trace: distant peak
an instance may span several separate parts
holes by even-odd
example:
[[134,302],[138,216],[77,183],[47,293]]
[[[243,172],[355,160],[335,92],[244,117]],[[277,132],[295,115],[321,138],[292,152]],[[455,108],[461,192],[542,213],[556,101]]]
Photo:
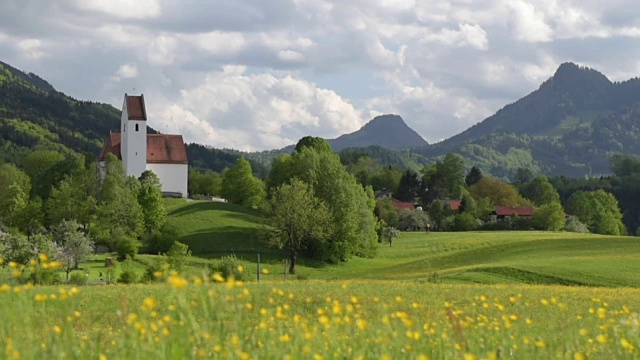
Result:
[[604,75],[596,70],[570,62],[565,62],[560,65],[551,79],[554,87],[558,89],[573,89],[583,87],[589,87],[606,85],[611,84],[611,81]]
[[393,114],[386,114],[377,116],[368,122],[364,127],[375,125],[375,126],[380,125],[388,125],[399,126],[397,125],[407,126],[401,116]]

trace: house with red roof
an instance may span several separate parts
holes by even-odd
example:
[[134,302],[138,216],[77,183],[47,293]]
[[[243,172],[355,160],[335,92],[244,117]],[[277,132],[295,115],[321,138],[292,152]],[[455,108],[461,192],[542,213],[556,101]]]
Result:
[[459,212],[460,210],[461,205],[462,201],[460,200],[440,199],[438,200],[434,200],[434,201],[439,203],[443,208],[448,207],[455,212]]
[[529,206],[496,206],[492,215],[494,221],[502,221],[508,218],[512,217],[517,216],[521,218],[531,218],[533,214],[535,209]]
[[403,202],[394,198],[390,198],[393,203],[394,209],[399,210],[410,211],[415,210],[415,206],[413,203],[407,202]]
[[121,119],[120,133],[110,133],[106,140],[105,145],[98,159],[102,175],[106,165],[106,157],[110,152],[122,160],[126,175],[138,177],[146,170],[152,170],[158,177],[162,185],[163,194],[179,195],[183,197],[187,197],[188,169],[188,161],[186,147],[183,140],[182,135],[152,134],[147,134],[147,114],[143,95],[137,96],[125,94]]

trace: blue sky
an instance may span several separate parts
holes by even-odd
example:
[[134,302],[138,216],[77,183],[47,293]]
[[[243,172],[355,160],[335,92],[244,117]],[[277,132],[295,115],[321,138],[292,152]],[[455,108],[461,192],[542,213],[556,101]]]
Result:
[[640,2],[629,0],[433,0],[207,0],[1,0],[0,5],[0,60],[24,70],[36,73],[51,82],[57,89],[77,98],[106,102],[120,108],[124,92],[144,92],[151,126],[165,132],[183,134],[188,142],[246,150],[281,148],[308,134],[332,138],[358,129],[377,114],[396,113],[429,142],[435,142],[456,134],[537,88],[563,62],[570,61],[599,70],[613,80],[624,80],[640,74]]

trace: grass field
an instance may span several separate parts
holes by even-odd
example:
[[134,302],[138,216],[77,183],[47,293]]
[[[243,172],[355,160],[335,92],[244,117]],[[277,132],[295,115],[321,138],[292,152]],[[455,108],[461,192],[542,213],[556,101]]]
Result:
[[[355,259],[336,265],[323,265],[303,259],[298,270],[307,280],[282,281],[286,253],[264,247],[259,236],[261,214],[228,204],[168,200],[169,222],[178,229],[180,241],[189,244],[194,253],[183,275],[161,274],[164,283],[140,285],[65,286],[37,287],[2,282],[12,278],[10,266],[0,272],[0,359],[131,359],[135,358],[296,359],[551,359],[640,359],[640,288],[640,248],[640,238],[535,232],[404,233],[390,246],[382,244],[376,259]],[[254,275],[256,254],[263,254],[263,267],[270,271],[261,281],[217,283],[222,279],[203,270],[221,256],[233,253],[242,258],[244,271]],[[93,280],[104,267],[104,254],[81,265]],[[156,257],[140,254],[131,266],[141,274]]]
[[616,289],[555,286],[430,284],[408,281],[332,281],[320,280],[240,284],[236,282],[217,284],[199,280],[194,283],[180,277],[171,277],[168,285],[118,285],[75,288],[63,287],[0,287],[0,347],[3,358],[49,359],[56,358],[89,359],[205,358],[228,359],[475,359],[630,359],[639,357],[640,335],[640,290],[627,288]]
[[[378,254],[374,259],[353,258],[348,262],[335,265],[326,265],[307,259],[301,258],[298,273],[303,277],[313,279],[345,279],[412,280],[427,282],[453,283],[578,285],[619,287],[640,285],[640,237],[613,237],[585,234],[538,232],[512,232],[410,233],[403,233],[391,246],[381,244]],[[282,263],[288,252],[266,247],[258,234],[264,220],[258,212],[231,204],[167,199],[168,222],[178,230],[180,241],[190,246],[194,256],[187,264],[186,274],[201,274],[207,265],[225,255],[234,254],[242,259],[247,272],[255,274],[257,270],[257,253],[261,254],[262,265],[270,270],[267,280],[284,279],[285,267]],[[89,272],[92,280],[105,270],[104,259],[107,255],[100,255],[83,265]],[[154,260],[152,255],[141,255],[133,268],[142,275],[147,264]]]

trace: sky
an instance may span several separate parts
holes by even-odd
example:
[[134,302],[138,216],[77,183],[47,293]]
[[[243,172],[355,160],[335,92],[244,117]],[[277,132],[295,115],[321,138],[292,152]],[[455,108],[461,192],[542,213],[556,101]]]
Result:
[[145,95],[149,126],[165,133],[181,133],[187,142],[251,151],[280,148],[308,135],[332,138],[357,130],[378,114],[397,113],[426,140],[433,143],[453,136],[534,90],[552,75],[561,63],[569,61],[600,70],[612,80],[621,81],[640,75],[640,1],[632,0],[154,0],[0,0],[0,59],[21,70],[36,73],[61,91],[77,99],[105,102],[121,109],[124,93]]

